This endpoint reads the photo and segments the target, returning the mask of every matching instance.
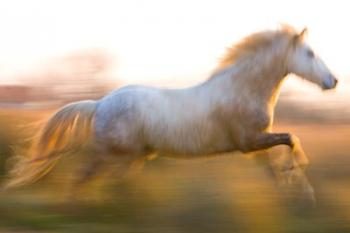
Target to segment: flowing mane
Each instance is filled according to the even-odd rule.
[[[268,47],[277,39],[284,37],[291,39],[296,35],[297,35],[297,31],[292,27],[288,25],[282,25],[280,29],[276,30],[268,30],[254,33],[244,38],[240,42],[236,43],[228,48],[225,54],[220,60],[218,65],[214,73],[218,72],[237,62],[238,59],[245,57],[251,54],[256,54],[258,51]]]

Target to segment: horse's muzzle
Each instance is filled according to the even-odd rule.
[[[327,80],[322,83],[322,89],[324,90],[328,90],[333,89],[337,86],[338,82],[338,79],[336,78],[332,75],[330,75],[330,76]]]

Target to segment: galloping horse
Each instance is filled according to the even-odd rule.
[[[283,26],[277,30],[270,30],[254,33],[230,48],[209,79],[195,86],[182,89],[165,89],[134,85],[123,87],[114,91],[97,101],[81,101],[66,105],[52,116],[39,132],[34,140],[26,158],[18,162],[12,171],[7,186],[10,187],[24,184],[36,180],[46,174],[63,153],[71,152],[89,140],[93,141],[94,161],[86,167],[77,179],[77,184],[85,181],[92,177],[107,157],[113,157],[115,162],[120,164],[118,173],[121,177],[134,163],[144,161],[152,154],[177,158],[191,158],[214,155],[227,152],[239,151],[246,153],[267,149],[279,145],[287,145],[298,166],[305,166],[308,162],[297,137],[290,133],[272,133],[274,109],[282,82],[288,74],[294,74],[319,86],[324,90],[335,88],[337,80],[324,63],[311,49],[304,40],[306,29],[299,32],[289,26]],[[308,192],[313,192],[311,185]]]

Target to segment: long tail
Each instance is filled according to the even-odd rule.
[[[92,119],[94,118],[96,107],[96,101],[81,101],[66,105],[58,111],[51,117],[34,138],[28,151],[25,156],[20,156],[18,160],[10,171],[9,175],[9,179],[3,188],[10,188],[34,182],[48,173],[62,155],[80,148],[89,138],[91,134]]]

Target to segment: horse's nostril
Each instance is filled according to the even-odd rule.
[[[327,90],[335,88],[337,86],[338,80],[338,79],[334,77],[336,76],[331,75],[329,75],[327,80],[324,80],[322,84],[322,89]]]
[[[334,81],[334,87],[336,87],[338,82],[338,79],[335,78]]]

